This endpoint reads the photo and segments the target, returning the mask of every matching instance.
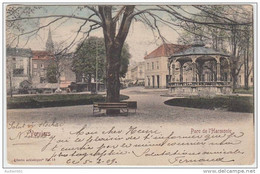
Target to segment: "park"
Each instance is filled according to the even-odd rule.
[[[255,160],[255,142],[254,138],[255,126],[255,90],[253,17],[253,9],[251,5],[155,5],[149,6],[127,5],[86,5],[64,6],[52,5],[48,6],[28,5],[7,5],[6,28],[6,73],[5,86],[6,96],[4,103],[6,107],[5,114],[7,150],[7,160],[10,165],[128,165],[182,166],[187,165],[252,165]]]

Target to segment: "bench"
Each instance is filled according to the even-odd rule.
[[[134,109],[136,114],[137,105],[137,101],[123,101],[119,103],[127,103],[127,105],[128,109]]]
[[[119,110],[128,115],[128,108],[127,103],[123,103],[119,102],[121,103],[94,103],[93,106],[93,115],[97,112],[95,111],[101,112],[102,109],[106,109],[105,110],[109,109],[114,110],[112,109],[117,110]]]

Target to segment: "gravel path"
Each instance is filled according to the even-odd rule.
[[[199,131],[214,129],[223,130],[227,129],[238,134],[242,132],[245,135],[240,139],[242,144],[231,146],[226,145],[216,146],[203,145],[193,146],[181,146],[151,147],[151,151],[162,152],[163,150],[175,152],[176,151],[203,152],[207,150],[212,152],[226,149],[226,151],[238,148],[244,154],[235,156],[236,160],[232,163],[226,165],[231,165],[252,164],[254,159],[254,137],[253,114],[229,112],[218,110],[209,110],[170,106],[164,104],[163,102],[173,97],[164,97],[168,90],[158,90],[144,89],[140,87],[135,87],[122,90],[121,93],[130,96],[129,100],[135,100],[138,104],[138,108],[136,112],[132,111],[128,116],[109,116],[103,115],[93,116],[92,111],[92,105],[29,109],[11,109],[7,111],[7,124],[9,128],[7,130],[7,149],[8,159],[11,164],[17,164],[14,160],[26,157],[30,159],[38,159],[38,155],[43,159],[52,157],[53,152],[50,148],[41,153],[41,149],[51,140],[41,139],[31,139],[17,136],[20,130],[27,130],[29,127],[16,128],[23,125],[31,126],[32,125],[45,125],[32,127],[32,130],[38,132],[48,132],[55,138],[54,143],[58,139],[65,141],[68,140],[67,147],[76,147],[79,145],[73,141],[76,135],[70,133],[73,132],[78,132],[84,125],[85,131],[98,131],[100,136],[111,137],[123,136],[120,134],[114,133],[103,135],[103,130],[107,131],[113,129],[126,131],[134,127],[140,130],[159,130],[161,136],[169,135],[173,131],[175,135],[184,136],[195,135],[194,130]],[[142,147],[130,148],[127,156],[117,156],[118,165],[171,165],[167,156],[156,158],[146,158],[142,157],[138,158],[131,153],[134,151],[140,153],[144,150]],[[62,165],[66,164],[67,158],[57,158],[56,162],[43,162],[47,165],[52,164]],[[129,143],[146,143],[150,144],[150,140],[137,140],[131,139]],[[125,140],[120,141],[109,141],[105,143],[109,145],[122,144]],[[99,142],[90,143],[94,149],[100,146],[105,141]],[[89,136],[84,134],[79,137],[82,138]],[[63,126],[51,126],[55,123]],[[219,162],[207,164],[219,165]],[[160,139],[151,141],[159,143]],[[201,165],[204,163],[200,162],[195,164]],[[118,151],[126,148],[120,147]],[[170,142],[180,141],[176,139]],[[132,135],[127,135],[129,139]],[[17,140],[13,137],[19,137]],[[33,164],[42,164],[34,162]],[[215,141],[219,141],[216,137]],[[169,157],[173,161],[173,157]]]
[[[232,122],[251,122],[253,118],[253,114],[248,113],[244,113],[230,112],[219,110],[210,110],[190,108],[171,106],[165,105],[163,102],[172,98],[173,97],[163,97],[162,95],[166,94],[168,90],[162,89],[144,89],[141,87],[134,87],[122,90],[121,93],[130,96],[129,100],[137,101],[138,107],[137,112],[131,111],[128,116],[118,116],[114,117],[102,115],[93,116],[92,111],[92,105],[71,106],[65,107],[40,108],[34,109],[13,109],[7,110],[7,121],[15,120],[18,121],[38,121],[55,118],[60,121],[63,121],[71,123],[92,122],[101,122],[117,123],[124,122],[135,123],[139,123],[170,122],[178,124],[189,124],[193,125],[196,124],[200,124],[219,123],[217,124]]]

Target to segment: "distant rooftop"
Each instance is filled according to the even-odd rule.
[[[162,45],[144,57],[144,59],[146,59],[158,57],[168,57],[174,54],[175,53],[182,51],[190,47],[190,45],[185,45],[169,44],[164,44]]]
[[[31,49],[15,48],[7,47],[6,50],[6,55],[8,56],[12,56],[27,57],[32,57],[32,53]]]
[[[51,53],[47,51],[37,50],[33,50],[32,52],[33,56],[33,60],[48,60],[52,59],[52,54]]]

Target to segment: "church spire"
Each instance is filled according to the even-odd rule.
[[[49,28],[48,39],[47,37],[46,47],[46,51],[51,52],[55,51],[54,50],[54,44],[52,40],[51,30]]]

